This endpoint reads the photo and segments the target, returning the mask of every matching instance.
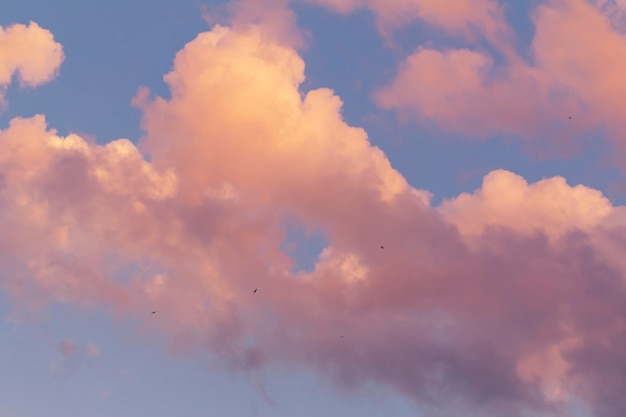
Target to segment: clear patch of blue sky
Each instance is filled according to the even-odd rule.
[[[295,265],[291,268],[290,273],[295,274],[299,272],[314,272],[315,266],[322,251],[328,245],[328,241],[321,231],[312,230],[302,225],[295,223],[287,223],[285,226],[286,238],[281,245],[282,250],[294,259]]]

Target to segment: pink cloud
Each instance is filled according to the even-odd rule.
[[[455,0],[444,2],[433,0],[401,0],[392,2],[381,0],[305,0],[309,3],[317,4],[343,14],[351,13],[358,9],[366,8],[372,11],[376,17],[379,28],[384,34],[388,34],[394,29],[412,22],[417,19],[458,35],[470,36],[476,33],[493,41],[498,41],[498,36],[507,35],[508,29],[504,23],[502,6],[496,1],[488,0],[471,1],[467,0]]]
[[[581,143],[582,137],[595,129],[604,129],[618,148],[624,150],[621,132],[625,128],[621,114],[621,99],[626,89],[626,83],[621,75],[626,69],[626,44],[623,6],[613,2],[590,2],[582,0],[553,0],[543,2],[534,9],[531,16],[535,27],[535,36],[530,46],[531,61],[512,54],[512,37],[504,43],[491,42],[496,49],[505,53],[505,62],[496,64],[489,52],[481,49],[437,49],[420,47],[400,65],[396,79],[376,92],[375,99],[381,107],[398,110],[403,117],[425,122],[432,122],[444,129],[461,133],[474,138],[486,138],[496,134],[511,134],[541,142],[552,141],[556,143],[542,145],[553,150]]]
[[[504,40],[511,37],[512,33],[509,27],[505,24],[502,6],[495,0],[452,0],[445,2],[434,0],[398,0],[391,2],[379,0],[236,0],[226,4],[205,9],[204,19],[212,25],[217,23],[226,24],[236,29],[240,29],[250,25],[262,25],[267,36],[280,43],[299,48],[305,48],[310,37],[309,33],[298,27],[295,13],[289,8],[289,4],[304,3],[317,5],[342,14],[347,14],[360,9],[368,9],[375,15],[378,30],[388,39],[394,30],[406,25],[417,19],[458,36],[462,36],[468,39],[477,40],[484,38],[505,47]]]
[[[20,87],[35,87],[48,82],[55,77],[64,58],[62,45],[55,41],[51,32],[43,28],[31,21],[29,25],[15,24],[3,29],[0,25],[0,101],[4,101],[3,92],[10,83],[14,74],[18,74],[19,83]]]
[[[529,185],[522,177],[504,170],[495,170],[485,176],[482,187],[473,194],[464,193],[450,201],[444,201],[439,209],[443,212],[448,220],[454,223],[463,235],[481,236],[487,227],[502,226],[514,229],[518,234],[532,234],[539,230],[551,238],[562,235],[573,228],[585,230],[597,225],[613,210],[612,203],[598,191],[581,185],[571,188],[563,177],[554,177]]]
[[[78,368],[86,357],[84,356],[97,357],[100,355],[100,350],[94,343],[90,342],[83,346],[69,340],[62,340],[58,346],[59,352],[61,355],[61,359],[52,363],[51,370],[54,374],[59,375],[66,374]]]
[[[563,402],[571,394],[585,399],[600,417],[618,415],[626,409],[622,394],[626,383],[618,365],[625,361],[623,346],[624,300],[624,207],[615,207],[598,191],[582,186],[571,186],[558,176],[532,184],[503,169],[489,173],[480,189],[433,207],[428,192],[412,187],[390,164],[383,152],[369,143],[365,130],[347,125],[341,118],[341,100],[328,88],[301,93],[305,64],[293,49],[276,43],[255,25],[233,30],[218,26],[188,43],[175,57],[173,70],[165,76],[172,99],[154,98],[143,88],[133,102],[142,110],[145,135],[138,148],[125,138],[100,146],[73,134],[63,138],[47,128],[43,116],[14,119],[0,135],[0,282],[17,305],[41,307],[54,300],[87,307],[106,306],[141,320],[142,331],[160,331],[170,336],[172,351],[182,354],[207,349],[226,368],[253,370],[279,362],[318,369],[345,388],[368,382],[384,384],[438,412],[463,410],[496,416],[515,416],[540,410],[564,413]],[[290,274],[294,260],[281,250],[288,218],[324,233],[329,242],[311,273]]]
[[[463,49],[443,51],[420,48],[401,66],[397,77],[391,86],[378,91],[374,97],[382,108],[398,108],[405,119],[416,117],[421,121],[432,121],[446,129],[486,137],[503,131],[521,134],[534,128],[532,133],[537,134],[547,126],[535,126],[533,122],[539,118],[558,117],[562,120],[561,126],[567,126],[569,112],[561,106],[555,108],[543,100],[549,94],[540,73],[526,67],[516,67],[492,80],[490,75],[494,69],[493,59],[486,53]],[[525,97],[515,101],[514,97]]]
[[[101,351],[99,347],[95,344],[92,342],[88,342],[85,348],[86,353],[91,357],[98,357],[101,355]]]
[[[248,27],[262,25],[266,36],[272,39],[272,41],[293,47],[302,48],[306,47],[309,34],[297,27],[297,18],[293,10],[288,7],[291,0],[235,0],[215,6],[203,7],[203,19],[212,26],[216,24],[227,25],[238,30],[244,30]]]

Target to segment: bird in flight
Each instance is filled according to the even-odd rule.
[[[258,289],[255,289],[253,292],[253,294],[257,292]]]
[[[154,311],[151,313],[152,315],[156,313],[156,311]]]
[[[569,119],[572,119],[571,115],[570,117],[569,115]]]
[[[384,249],[384,246],[382,245],[379,247],[382,249]]]

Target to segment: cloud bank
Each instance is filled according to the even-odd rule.
[[[305,63],[292,48],[277,43],[259,27],[252,25],[236,30],[217,26],[188,43],[175,57],[173,70],[165,76],[172,98],[152,97],[148,89],[140,89],[133,103],[142,110],[145,134],[138,147],[124,138],[100,146],[73,134],[63,138],[47,127],[44,116],[13,119],[0,135],[0,284],[18,306],[40,309],[52,302],[107,307],[118,314],[147,317],[150,311],[159,310],[159,330],[167,333],[178,351],[206,349],[225,367],[252,370],[279,363],[315,368],[343,386],[356,387],[368,382],[386,385],[432,409],[434,415],[463,410],[464,415],[520,416],[538,412],[565,416],[565,402],[572,397],[582,398],[599,417],[621,416],[626,412],[624,363],[625,265],[620,256],[624,249],[625,208],[613,206],[599,191],[580,185],[573,187],[557,176],[531,185],[513,173],[501,169],[487,174],[480,189],[432,207],[429,192],[412,187],[390,164],[383,152],[369,143],[365,130],[347,125],[341,117],[342,102],[329,88],[301,92]],[[281,250],[286,224],[295,220],[324,234],[328,243],[311,273],[289,273],[295,261]]]

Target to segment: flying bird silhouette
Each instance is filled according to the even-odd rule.
[[[156,311],[154,311],[151,313],[152,315],[156,313]]]
[[[382,245],[379,247],[382,249],[384,249],[384,246]]]
[[[253,292],[253,294],[257,292],[258,289],[255,289]]]

